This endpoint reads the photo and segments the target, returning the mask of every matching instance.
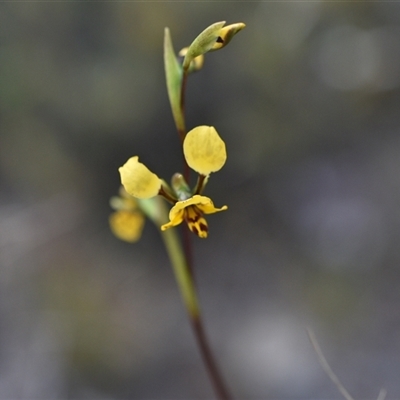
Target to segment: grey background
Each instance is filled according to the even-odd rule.
[[[118,192],[118,167],[135,154],[164,180],[182,169],[181,150],[169,108],[164,79],[162,48],[164,26],[170,27],[176,51],[190,43],[202,29],[216,21],[245,22],[248,26],[225,49],[207,55],[203,70],[189,78],[187,97],[187,126],[214,125],[228,145],[227,166],[212,176],[205,192],[220,206],[227,203],[229,210],[209,217],[210,235],[205,241],[193,237],[196,273],[207,330],[225,376],[236,399],[332,399],[341,397],[322,370],[306,335],[306,327],[312,327],[333,369],[356,399],[376,398],[381,387],[388,389],[388,399],[400,398],[400,292],[399,287],[400,187],[400,5],[395,3],[353,2],[81,2],[0,3],[0,399],[211,399],[213,395],[198,353],[159,234],[148,222],[141,241],[133,246],[116,240],[108,230],[109,198]]]

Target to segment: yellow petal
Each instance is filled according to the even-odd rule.
[[[225,205],[220,208],[216,208],[212,202],[211,203],[203,205],[198,205],[197,207],[205,214],[210,214],[226,210],[229,208]]]
[[[213,202],[209,197],[200,195],[195,195],[190,198],[182,201],[178,201],[172,208],[170,212],[170,219],[174,218],[176,213],[190,206],[194,205],[198,207],[202,212],[206,214],[210,214],[216,212],[226,210],[228,206],[224,206],[221,208],[215,208]]]
[[[184,213],[183,208],[176,208],[176,204],[174,207],[172,207],[169,214],[170,222],[165,224],[161,226],[161,230],[164,231],[172,227],[179,225],[183,221],[184,217]]]
[[[153,197],[157,195],[161,186],[161,181],[156,174],[152,173],[144,164],[140,163],[137,156],[130,158],[119,170],[121,178],[121,182],[127,192],[136,198],[145,199]]]
[[[208,126],[198,126],[187,133],[183,145],[184,156],[189,166],[198,173],[206,176],[213,172],[220,170],[225,163],[227,157],[225,144],[218,134],[214,127]]]
[[[211,199],[205,196],[195,195],[187,200],[178,201],[171,209],[169,214],[170,222],[161,226],[161,230],[165,231],[164,230],[182,223],[185,217],[185,209],[191,206],[197,207],[202,213],[206,214],[210,214],[225,210],[229,207],[225,206],[220,208],[216,208],[213,203]],[[203,223],[206,228],[200,230],[196,224],[197,232],[193,229],[194,223],[190,224],[188,220],[189,227],[191,230],[201,237],[207,237],[207,224],[203,217],[200,221],[197,217],[194,221],[199,224]],[[202,231],[202,235],[198,234]]]
[[[186,201],[191,200],[191,204],[196,206],[198,208],[205,214],[210,214],[215,213],[221,211],[227,210],[229,208],[225,205],[220,208],[216,208],[213,203],[211,199],[205,196],[198,195],[194,195],[191,199],[186,200]]]
[[[131,212],[124,210],[112,213],[109,218],[109,222],[111,230],[116,237],[122,240],[133,243],[137,241],[141,236],[145,220],[144,216],[139,212]]]

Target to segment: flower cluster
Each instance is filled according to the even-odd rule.
[[[198,173],[198,179],[195,188],[191,191],[182,174],[175,174],[172,178],[170,186],[140,162],[138,156],[131,157],[119,170],[123,189],[118,197],[114,197],[111,201],[111,206],[116,210],[110,217],[111,228],[115,235],[121,239],[132,242],[139,239],[144,222],[144,214],[148,216],[164,231],[186,221],[190,230],[201,238],[206,238],[208,234],[208,225],[203,215],[226,210],[227,206],[216,208],[210,198],[201,195],[211,173],[221,170],[227,159],[225,144],[213,126],[197,126],[186,134],[186,128],[184,112],[184,91],[188,74],[202,68],[205,54],[225,47],[237,33],[245,27],[245,23],[236,23],[225,26],[225,21],[220,21],[209,26],[196,37],[189,46],[182,49],[178,55],[183,58],[180,63],[174,51],[169,29],[165,27],[164,40],[164,63],[166,78],[167,90],[173,116],[177,130],[183,142],[183,151],[186,162],[189,167]],[[166,217],[161,219],[155,216],[154,209],[160,211],[162,207],[155,196],[162,196],[173,205],[169,213],[169,222],[165,223]]]
[[[186,221],[190,230],[201,238],[206,238],[208,234],[208,226],[203,214],[210,214],[225,210],[227,206],[216,208],[210,198],[201,195],[211,173],[220,170],[223,166],[227,158],[225,144],[218,134],[214,127],[206,126],[197,126],[186,134],[183,144],[183,150],[187,165],[199,174],[195,190],[190,190],[182,175],[177,173],[172,177],[171,188],[167,184],[140,162],[138,156],[131,157],[119,170],[122,184],[127,193],[137,199],[148,199],[160,195],[173,204],[169,214],[169,222],[160,227],[163,231]]]

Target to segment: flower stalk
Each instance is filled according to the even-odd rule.
[[[207,338],[202,319],[200,306],[194,281],[192,272],[183,250],[181,243],[176,230],[170,229],[160,233],[162,237],[180,292],[183,302],[187,311],[197,344],[215,392],[219,400],[230,400],[231,397],[219,370]],[[165,205],[160,197],[154,199],[158,202],[157,212],[147,209],[147,215],[155,223],[158,228],[164,224],[167,218],[166,216],[167,212]]]
[[[195,59],[202,58],[198,65],[202,68],[204,52],[197,43],[202,40],[202,33],[198,36],[189,48],[185,49],[184,53],[185,57],[180,72],[181,79],[176,79],[174,83],[168,83],[168,77],[172,75],[168,70],[175,67],[172,63],[168,54],[173,49],[172,42],[168,28],[165,29],[164,54],[168,93],[171,89],[179,93],[179,97],[169,94],[169,98],[178,100],[175,104],[171,103],[176,127],[182,142],[185,156],[184,171],[184,180],[189,181],[190,167],[199,172],[198,178],[194,194],[198,195],[204,187],[209,173],[218,170],[224,165],[226,158],[225,146],[222,140],[223,154],[221,164],[204,174],[196,168],[196,159],[192,161],[191,156],[187,157],[187,153],[198,157],[198,152],[205,143],[195,139],[188,142],[188,135],[185,129],[185,95],[190,66],[194,64]],[[200,309],[198,305],[192,262],[192,248],[189,230],[184,226],[183,231],[184,240],[185,266],[174,266],[176,278],[184,299],[190,295],[186,300],[186,305],[194,334],[204,363],[218,399],[223,400],[230,400],[231,396],[225,384],[216,362],[205,331]],[[174,254],[180,244],[176,241],[175,230],[166,230],[164,234],[164,240],[171,262],[182,262],[182,253],[178,256]],[[216,41],[218,37],[215,32],[223,26],[224,22],[215,24],[206,29],[207,41],[207,46]],[[185,270],[185,279],[179,274],[179,270]],[[195,153],[184,150],[188,147],[195,149]],[[215,129],[211,127],[207,132],[211,131],[216,133]],[[179,89],[173,86],[180,82]],[[186,288],[184,283],[189,284]],[[172,246],[169,250],[167,246]],[[192,229],[189,223],[189,228]]]
[[[175,54],[169,29],[165,27],[164,38],[164,64],[168,96],[174,121],[183,146],[184,164],[184,174],[177,173],[172,177],[171,186],[141,163],[138,156],[133,156],[119,169],[122,187],[119,197],[112,198],[111,205],[115,211],[110,217],[110,226],[116,237],[129,242],[136,242],[140,237],[145,215],[152,220],[160,231],[199,349],[210,379],[219,400],[230,400],[231,398],[217,365],[206,335],[200,309],[193,273],[191,236],[190,231],[194,233],[200,238],[208,238],[208,225],[204,215],[226,210],[227,206],[215,207],[213,201],[202,194],[211,173],[219,171],[225,164],[227,157],[225,144],[214,127],[204,125],[196,127],[187,132],[185,118],[185,94],[188,76],[202,67],[205,53],[223,48],[245,25],[240,23],[225,26],[225,20],[211,25],[198,35],[189,47],[182,49],[179,55],[184,58],[180,64]],[[188,186],[190,169],[194,170],[199,175],[194,190]],[[183,245],[174,227],[186,221],[183,233]],[[173,205],[168,213],[164,200]]]

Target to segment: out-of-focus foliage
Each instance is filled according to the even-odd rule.
[[[400,211],[400,5],[395,3],[322,2],[204,2],[116,3],[108,2],[2,3],[0,7],[0,372],[0,398],[201,399],[212,397],[159,236],[152,224],[146,224],[141,241],[133,245],[117,241],[108,230],[109,200],[119,189],[118,167],[137,153],[149,169],[165,177],[182,171],[182,151],[170,111],[165,83],[162,54],[164,27],[169,26],[176,49],[186,46],[207,26],[219,20],[246,22],[246,29],[226,48],[205,55],[203,70],[189,77],[187,88],[187,129],[200,125],[214,125],[227,145],[228,159],[224,168],[209,181],[207,192],[219,205],[229,201],[229,210],[211,221],[208,241],[195,240],[196,273],[207,326],[221,366],[236,398],[333,398],[339,395],[322,371],[306,335],[305,326],[312,326],[332,367],[355,398],[374,398],[383,384],[390,398],[400,398],[398,343],[399,320]]]

